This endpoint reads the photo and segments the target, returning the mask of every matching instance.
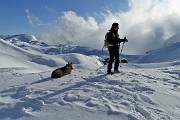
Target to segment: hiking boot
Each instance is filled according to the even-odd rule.
[[[108,76],[109,75],[115,74],[112,72],[107,72]]]
[[[120,71],[118,70],[114,70],[114,73],[120,73]]]

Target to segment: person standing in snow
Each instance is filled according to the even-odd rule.
[[[120,61],[119,60],[119,51],[120,43],[123,42],[127,42],[126,36],[124,39],[120,39],[119,36],[118,32],[119,26],[119,24],[117,23],[113,23],[111,27],[111,28],[107,34],[108,49],[109,53],[109,62],[107,68],[107,74],[113,74],[112,70],[111,72],[112,66],[112,65],[115,59],[114,72],[115,73],[119,73],[119,70],[118,69]]]

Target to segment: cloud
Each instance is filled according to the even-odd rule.
[[[101,49],[103,45],[104,37],[105,33],[109,30],[113,22],[118,22],[120,25],[119,33],[121,38],[125,36],[128,38],[129,42],[125,44],[123,53],[130,54],[143,54],[148,51],[161,47],[165,40],[180,31],[180,23],[179,25],[180,17],[180,11],[178,6],[180,2],[179,0],[143,0],[145,1],[139,0],[129,0],[128,3],[129,7],[128,11],[118,11],[115,13],[110,12],[112,11],[107,11],[100,14],[99,16],[104,18],[99,24],[94,17],[90,16],[86,18],[81,16],[78,16],[75,12],[71,11],[66,11],[59,19],[59,26],[53,29],[48,33],[44,33],[41,38],[43,39],[51,44],[57,44],[72,43],[80,45],[83,45],[94,48]]]
[[[177,22],[180,21],[180,11],[177,6],[177,4],[180,4],[180,1],[176,0],[146,0],[141,3],[143,1],[137,0],[129,0],[129,4],[130,8],[129,11],[120,15],[121,20],[120,22],[122,25],[123,33],[127,35],[127,36],[132,42],[129,44],[127,44],[127,48],[130,48],[129,52],[133,53],[134,50],[137,53],[143,53],[146,51],[152,50],[161,47],[165,40],[178,32],[180,32],[180,24]],[[128,24],[126,27],[126,23]]]
[[[84,17],[78,16],[75,12],[69,11],[68,12],[64,12],[63,16],[60,17],[60,25],[55,28],[48,33],[41,36],[42,38],[43,39],[50,44],[62,44],[71,43],[81,45],[85,45],[89,44],[89,46],[99,47],[97,43],[99,39],[100,35],[99,34],[99,27],[97,23],[93,17],[89,17],[86,19],[82,18]],[[97,42],[92,42],[95,40]],[[99,43],[101,42],[100,40]]]
[[[44,24],[40,19],[39,17],[35,16],[27,9],[25,11],[27,15],[27,17],[29,24],[33,26],[33,27],[38,26],[42,26],[47,25],[49,24]]]
[[[56,13],[56,10],[54,8],[50,7],[47,5],[45,5],[45,9],[52,13]]]

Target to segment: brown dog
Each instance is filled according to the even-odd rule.
[[[69,64],[65,64],[67,65],[61,68],[59,68],[53,71],[51,75],[52,78],[59,78],[65,75],[70,74],[71,74],[73,68],[72,63],[67,63]]]

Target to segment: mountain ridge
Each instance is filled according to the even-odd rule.
[[[78,53],[83,54],[88,56],[91,55],[95,55],[101,57],[107,57],[109,54],[107,50],[103,50],[105,51],[89,48],[84,46],[80,46],[71,44],[67,44],[51,45],[46,44],[43,40],[38,40],[35,36],[31,35],[23,34],[20,34],[16,35],[0,35],[0,38],[5,38],[1,40],[7,41],[18,47],[22,48],[26,51],[31,51],[31,53],[36,53],[50,55],[54,55],[70,53]],[[145,63],[158,62],[167,62],[180,60],[180,58],[177,54],[173,56],[174,53],[179,53],[179,42],[177,42],[179,40],[180,34],[177,34],[173,36],[166,40],[165,44],[162,47],[155,50],[153,50],[149,52],[145,55],[122,55],[120,56],[126,59],[129,59],[129,62]],[[173,39],[173,38],[177,38],[174,40]],[[175,42],[171,42],[174,41],[177,41]]]

